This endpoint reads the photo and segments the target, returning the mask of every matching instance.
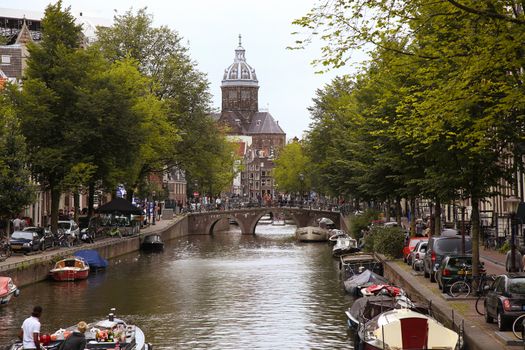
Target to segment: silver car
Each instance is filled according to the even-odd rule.
[[[63,230],[66,235],[69,235],[75,238],[80,238],[80,229],[79,227],[74,220],[61,220],[59,221],[58,222],[58,228]]]
[[[423,265],[423,261],[427,248],[428,242],[426,241],[419,241],[416,245],[413,250],[410,254],[410,259],[413,270],[418,271],[422,271]]]

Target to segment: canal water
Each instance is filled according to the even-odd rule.
[[[133,253],[111,261],[107,271],[91,275],[87,280],[73,283],[45,281],[23,288],[20,296],[0,310],[0,344],[6,344],[15,339],[22,321],[29,315],[34,305],[43,305],[42,331],[51,333],[61,327],[72,325],[81,320],[90,322],[105,316],[111,307],[115,307],[117,315],[143,329],[149,342],[159,349],[352,349],[352,335],[347,329],[345,311],[352,301],[342,288],[337,262],[331,255],[331,246],[325,243],[297,243],[294,238],[295,226],[277,226],[258,224],[255,235],[241,235],[234,225],[229,232],[185,237],[167,242],[163,253]]]

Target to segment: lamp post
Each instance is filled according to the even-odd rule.
[[[302,208],[303,202],[303,191],[304,175],[303,173],[299,173],[300,187],[300,208]]]
[[[510,216],[511,226],[511,239],[510,244],[511,250],[510,255],[511,253],[511,261],[510,272],[516,272],[516,250],[515,237],[517,229],[516,216],[519,203],[520,205],[520,200],[514,196],[510,196],[503,201],[506,206],[507,212]]]

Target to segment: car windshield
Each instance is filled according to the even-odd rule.
[[[33,238],[33,233],[28,231],[16,231],[10,236],[14,239],[25,239],[32,240]]]
[[[525,294],[525,278],[512,278],[514,279],[510,279],[509,286],[509,291],[510,293],[521,294]]]
[[[461,239],[441,239],[437,241],[434,246],[434,249],[438,254],[447,255],[457,254],[461,252]],[[470,240],[465,240],[465,251],[470,253],[472,249]]]
[[[59,222],[58,224],[58,228],[66,230],[69,230],[71,228],[71,224],[68,222]]]

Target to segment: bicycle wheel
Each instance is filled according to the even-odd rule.
[[[470,286],[464,281],[456,281],[450,286],[449,293],[452,297],[467,297],[470,293]]]
[[[521,335],[523,322],[525,319],[525,314],[524,314],[520,316],[513,322],[512,329],[513,334],[520,340],[523,340],[522,333]]]
[[[476,301],[475,305],[476,311],[479,315],[484,316],[485,314],[485,308],[484,304],[485,300],[485,296],[479,296]]]

